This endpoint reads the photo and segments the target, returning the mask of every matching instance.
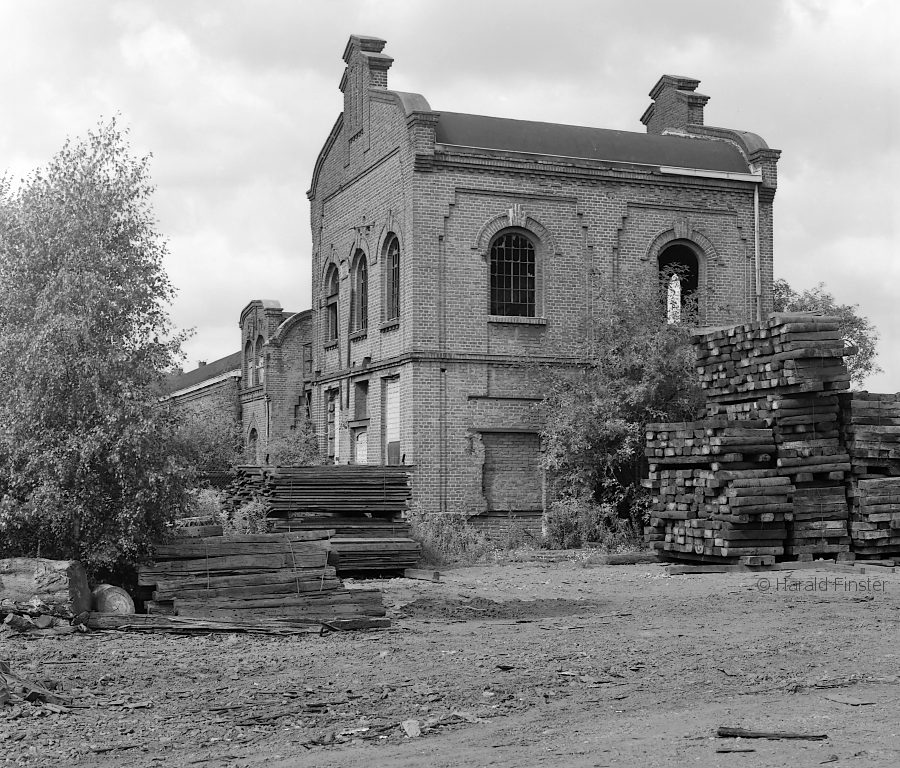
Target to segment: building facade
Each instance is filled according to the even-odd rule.
[[[755,134],[705,126],[703,113],[708,97],[697,92],[698,80],[664,75],[652,90],[643,134],[434,111],[422,95],[390,91],[386,77],[392,64],[381,39],[353,36],[344,51],[343,108],[319,156],[309,192],[313,247],[314,373],[310,383],[311,412],[326,453],[336,461],[414,464],[414,498],[421,510],[485,515],[538,514],[543,506],[539,430],[532,405],[542,397],[522,364],[578,365],[593,322],[625,281],[657,279],[660,270],[679,264],[683,291],[703,290],[703,321],[712,324],[752,318],[771,309],[773,204],[778,154]]]
[[[343,107],[318,157],[309,191],[312,235],[312,310],[288,317],[275,302],[252,301],[241,314],[241,419],[245,439],[263,460],[265,442],[307,413],[316,428],[322,453],[337,462],[413,465],[414,503],[425,512],[460,512],[486,521],[509,515],[535,519],[544,506],[539,429],[534,407],[543,393],[528,372],[533,363],[575,367],[582,359],[594,324],[626,283],[659,279],[660,273],[678,266],[677,291],[701,296],[701,321],[709,325],[751,320],[771,310],[773,260],[772,214],[779,154],[755,134],[705,125],[707,97],[697,92],[698,80],[665,74],[651,90],[642,133],[506,119],[433,110],[423,95],[390,91],[387,74],[393,62],[380,39],[353,35],[344,50]]]

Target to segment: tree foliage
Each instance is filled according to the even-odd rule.
[[[773,284],[774,311],[812,311],[839,317],[841,334],[846,343],[858,349],[856,354],[845,358],[852,382],[855,386],[862,386],[869,375],[882,372],[877,363],[877,346],[879,334],[874,325],[864,316],[860,314],[858,305],[839,304],[822,282],[812,288],[797,292],[784,279],[776,279]]]
[[[172,428],[167,411],[156,403],[163,372],[174,364],[183,338],[172,334],[166,308],[174,292],[162,265],[166,249],[152,214],[148,158],[134,158],[115,120],[100,125],[82,140],[68,141],[50,163],[13,186],[7,179],[0,188],[0,360],[7,382],[0,406],[0,548],[8,553],[82,559],[90,569],[109,567],[137,558],[185,503],[189,469],[171,454]]]
[[[542,403],[544,464],[550,479],[551,503],[559,501],[558,509],[579,508],[579,517],[587,518],[581,503],[611,505],[619,515],[632,518],[636,526],[647,505],[638,484],[642,464],[645,423],[656,421],[693,420],[702,410],[702,397],[696,378],[695,359],[690,340],[690,327],[696,315],[696,306],[686,306],[681,313],[681,322],[668,323],[664,280],[658,285],[652,282],[623,286],[593,328],[592,338],[586,348],[584,364],[567,372],[548,371],[546,395]],[[609,517],[608,505],[594,517]]]
[[[322,464],[323,460],[319,450],[318,441],[312,425],[309,419],[304,418],[286,434],[270,440],[268,446],[268,457],[267,464],[271,466],[313,466]]]

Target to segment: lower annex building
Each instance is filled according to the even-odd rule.
[[[316,161],[310,189],[312,244],[312,309],[293,314],[274,301],[252,300],[240,315],[241,351],[170,380],[169,394],[179,406],[229,412],[240,422],[246,448],[257,461],[265,461],[268,442],[310,417],[324,456],[337,463],[412,464],[414,503],[425,512],[461,512],[486,522],[511,515],[538,521],[544,504],[540,433],[533,407],[542,394],[522,364],[578,365],[594,322],[629,280],[657,280],[661,270],[680,265],[680,293],[702,295],[701,322],[714,325],[753,319],[772,310],[773,210],[779,153],[756,134],[705,125],[706,101],[695,79],[664,74],[650,92],[651,103],[641,117],[644,133],[515,120],[433,110],[424,96],[388,89],[389,58],[382,39],[353,35],[344,50],[343,107]]]

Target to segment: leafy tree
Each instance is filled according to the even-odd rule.
[[[34,172],[15,186],[5,179],[0,186],[0,368],[6,371],[6,385],[0,408],[0,549],[3,553],[81,559],[91,569],[111,568],[140,557],[185,502],[190,469],[171,452],[174,431],[166,409],[156,403],[163,372],[174,364],[183,336],[173,336],[165,306],[174,294],[162,264],[167,247],[157,232],[150,204],[149,158],[134,158],[115,120],[101,124],[82,140],[68,141],[45,168]]]
[[[852,382],[855,386],[862,386],[869,375],[881,372],[881,368],[877,364],[877,346],[879,334],[874,325],[864,316],[860,314],[858,305],[839,304],[831,293],[827,291],[823,282],[812,288],[797,293],[784,279],[776,279],[773,284],[774,311],[813,311],[838,317],[842,336],[846,343],[858,349],[856,354],[845,358]]]
[[[580,539],[597,538],[604,519],[626,517],[637,531],[648,506],[639,484],[642,465],[645,426],[648,422],[690,420],[702,414],[703,400],[697,380],[689,330],[696,315],[696,302],[685,302],[678,322],[674,322],[666,297],[667,278],[658,285],[652,283],[624,286],[593,327],[593,338],[586,351],[584,364],[567,372],[548,371],[544,400],[540,406],[545,425],[542,435],[544,446],[543,463],[550,479],[552,524],[565,529],[564,517],[573,516],[571,525],[581,530]]]
[[[174,409],[171,418],[176,426],[178,443],[176,452],[186,458],[197,473],[221,472],[243,463],[243,444],[241,426],[233,399],[224,393],[213,398],[208,407],[196,412],[192,411]]]

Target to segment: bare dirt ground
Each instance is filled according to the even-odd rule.
[[[899,766],[900,758],[900,573],[884,577],[883,591],[865,593],[820,581],[828,577],[863,583],[880,577],[813,570],[751,574],[668,576],[660,565],[582,567],[573,562],[513,564],[453,570],[439,583],[395,579],[380,581],[395,626],[388,630],[287,638],[234,635],[191,637],[107,632],[76,636],[0,635],[0,654],[21,677],[55,682],[74,697],[75,708],[56,715],[32,704],[0,708],[0,764],[90,766],[219,766],[408,768],[426,766],[761,766]],[[828,734],[824,740],[742,740],[715,738],[717,726]],[[801,590],[785,592],[775,579],[800,582]]]

